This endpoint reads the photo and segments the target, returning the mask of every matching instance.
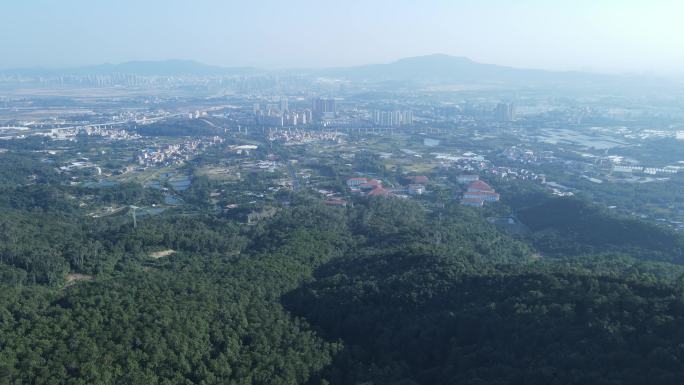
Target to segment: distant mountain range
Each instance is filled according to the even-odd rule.
[[[161,61],[131,61],[118,64],[104,64],[60,69],[26,68],[3,70],[0,73],[8,75],[39,76],[58,76],[63,75],[70,76],[108,75],[117,74],[147,76],[231,76],[245,74],[254,74],[264,71],[251,67],[223,67],[205,64],[190,60],[165,60]]]
[[[579,72],[563,72],[529,69],[521,69],[490,64],[479,63],[464,57],[458,57],[441,54],[406,58],[385,64],[376,64],[323,70],[324,74],[360,81],[408,81],[449,82],[477,83],[484,82],[504,83],[517,82],[546,82],[576,80],[585,81],[605,80],[609,76]]]
[[[490,64],[482,64],[463,57],[458,57],[441,54],[429,55],[402,59],[390,63],[319,69],[298,69],[271,71],[250,67],[223,67],[204,64],[190,60],[134,61],[117,64],[107,64],[61,69],[43,69],[39,68],[7,70],[0,71],[0,74],[38,77],[59,76],[64,75],[79,76],[120,74],[146,76],[242,76],[264,74],[292,74],[304,76],[341,78],[352,81],[375,82],[472,83],[511,84],[582,84],[591,85],[596,83],[609,84],[619,84],[629,80],[647,80],[647,77],[609,75],[572,71],[565,72],[530,69],[521,69]]]

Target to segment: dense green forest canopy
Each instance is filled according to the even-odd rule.
[[[585,254],[601,252],[622,252],[650,259],[658,259],[680,263],[684,262],[684,237],[673,230],[634,218],[617,215],[601,207],[576,198],[545,199],[540,203],[522,209],[517,212],[519,219],[533,231],[532,238],[533,244],[543,251],[555,256]]]
[[[345,348],[322,375],[340,384],[376,383],[467,384],[675,384],[683,377],[684,305],[680,290],[656,284],[646,284],[598,276],[562,273],[480,274],[459,275],[450,260],[396,255],[335,263],[321,272],[316,281],[301,288],[285,297],[286,306],[297,314],[305,317],[322,335],[345,342]]]
[[[0,188],[0,384],[599,384],[680,384],[684,357],[683,247],[681,235],[639,220],[618,215],[582,201],[510,193],[516,201],[491,210],[514,213],[530,230],[524,234],[509,234],[487,221],[488,213],[449,202],[437,212],[409,199],[352,199],[347,207],[326,207],[307,193],[288,193],[273,202],[275,215],[250,225],[230,213],[213,210],[209,200],[213,182],[189,169],[192,185],[181,195],[193,212],[168,211],[153,217],[140,217],[135,228],[126,205],[159,203],[163,198],[159,191],[130,182],[110,187],[71,186],[53,169],[10,156],[2,160],[16,165]],[[84,197],[102,204],[124,207],[119,216],[89,217],[77,202]],[[35,168],[37,177],[29,180],[19,175]],[[159,259],[151,257],[158,251],[172,251]]]
[[[195,119],[191,120],[185,119],[178,119],[176,120],[166,121],[136,126],[136,131],[142,135],[151,136],[187,137],[191,137],[212,136],[221,133],[221,129],[203,119]]]

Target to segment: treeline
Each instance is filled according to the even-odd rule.
[[[248,241],[239,228],[219,222],[205,222],[206,227],[198,226],[202,220],[186,218],[180,222],[195,225],[186,232],[200,236],[190,243],[202,251],[185,250],[166,260],[149,261],[143,265],[128,265],[125,271],[71,287],[62,292],[35,288],[8,288],[0,293],[0,384],[49,384],[58,383],[81,384],[302,384],[329,363],[339,348],[337,343],[324,341],[310,330],[306,323],[289,315],[279,303],[280,296],[296,287],[309,277],[316,266],[343,255],[349,238],[342,214],[320,207],[306,208],[301,207],[286,210],[269,224],[263,224],[252,230]],[[156,244],[176,232],[178,226],[140,229],[140,233],[127,232],[113,237],[141,242],[145,245]],[[206,233],[221,232],[215,238]]]
[[[188,137],[192,137],[213,136],[222,133],[221,129],[211,125],[202,119],[177,119],[136,126],[135,130],[141,135],[150,136]]]
[[[171,214],[140,221],[135,229],[127,216],[87,219],[80,212],[59,209],[58,202],[69,202],[67,195],[57,195],[45,210],[14,205],[0,219],[0,372],[0,384],[467,384],[678,384],[684,374],[684,313],[682,267],[665,261],[678,261],[666,251],[678,238],[659,227],[647,227],[580,202],[563,200],[533,201],[518,215],[531,230],[531,236],[510,236],[487,221],[482,212],[453,203],[432,213],[414,201],[399,199],[357,199],[347,208],[325,207],[316,199],[294,194],[273,216],[248,227],[211,210],[185,216]],[[551,231],[572,233],[567,246],[546,249],[538,235]],[[66,272],[92,274],[95,280],[63,287]],[[201,182],[183,198],[202,197],[209,187]],[[153,260],[149,252],[170,249],[176,253]],[[624,233],[612,231],[617,222]]]
[[[58,183],[61,179],[59,176],[58,171],[55,165],[22,155],[9,152],[0,153],[0,188],[4,188],[12,186],[32,184],[51,184]]]
[[[139,258],[144,251],[128,244],[130,240],[126,235],[132,231],[132,224],[129,215],[100,218],[90,218],[79,205],[82,200],[97,205],[112,204],[118,206],[133,204],[152,204],[161,202],[164,198],[158,190],[144,189],[139,184],[123,184],[110,188],[101,187],[89,188],[60,185],[35,184],[31,185],[0,188],[0,275],[4,276],[2,282],[13,285],[26,284],[59,284],[67,273],[95,274],[105,272],[111,272],[124,257],[124,249],[128,252],[128,258]],[[166,233],[166,243],[157,244],[160,248],[166,244],[192,244],[195,239],[184,242],[168,241],[183,233],[183,228],[172,231],[170,223],[178,223],[179,219],[163,218],[153,224],[142,223],[142,227],[152,225]],[[122,214],[128,214],[128,209],[123,209]],[[197,228],[197,223],[186,226]],[[205,231],[195,234],[211,234]]]
[[[209,217],[188,218],[176,217],[156,217],[152,220],[140,220],[137,229],[133,228],[130,217],[94,218],[83,218],[76,214],[48,214],[34,215],[14,210],[6,210],[0,218],[0,265],[4,265],[7,273],[14,271],[12,280],[9,275],[3,283],[16,285],[27,284],[60,284],[68,273],[103,274],[121,270],[128,262],[148,260],[150,251],[162,249],[171,249],[179,251],[211,253],[237,253],[246,240],[242,240],[235,223],[224,219]]]
[[[288,384],[308,382],[329,365],[341,346],[337,341],[324,341],[312,331],[305,320],[294,318],[285,311],[280,303],[281,297],[313,277],[315,269],[349,257],[407,249],[434,256],[458,244],[458,236],[449,237],[450,230],[438,231],[439,226],[417,205],[397,200],[373,200],[346,210],[325,207],[313,201],[297,199],[292,208],[284,208],[273,218],[248,228],[238,226],[217,216],[173,217],[154,222],[144,222],[135,230],[128,224],[96,226],[95,222],[79,227],[48,230],[56,236],[48,241],[64,251],[77,250],[76,245],[59,240],[92,236],[100,241],[92,249],[100,249],[100,254],[84,253],[87,263],[108,263],[109,270],[98,271],[95,282],[77,284],[61,291],[33,286],[7,288],[0,299],[0,344],[4,347],[0,355],[0,383],[127,383],[140,384],[185,383]],[[473,258],[480,248],[504,249],[506,237],[480,219],[482,228],[472,232],[480,235],[453,252],[471,259],[463,265],[471,270],[476,263],[484,264],[484,258]],[[177,250],[176,254],[156,261],[146,257],[144,253],[161,247]],[[523,258],[527,249],[522,245],[510,255],[511,261]],[[386,238],[398,243],[391,246],[380,241]],[[433,241],[440,237],[444,240],[432,247]],[[462,266],[454,266],[455,271],[463,271]],[[29,275],[36,270],[28,266]]]
[[[684,308],[681,267],[616,254],[540,260],[530,256],[527,246],[492,230],[475,211],[454,206],[441,215],[427,216],[409,203],[398,200],[372,200],[351,216],[352,231],[358,231],[359,244],[354,255],[332,261],[320,267],[310,282],[283,297],[287,309],[307,320],[318,333],[331,341],[343,341],[344,348],[314,380],[336,384],[588,384],[676,384],[684,373],[682,344],[684,340]],[[443,248],[436,246],[442,242],[449,246]]]
[[[684,339],[684,304],[681,290],[660,284],[643,284],[600,276],[563,273],[479,274],[455,275],[449,261],[394,256],[380,259],[376,257],[339,263],[323,272],[316,281],[286,296],[285,303],[296,314],[303,316],[323,335],[330,339],[345,341],[345,348],[319,376],[334,384],[378,383],[386,384],[677,384],[684,374],[682,343]]]
[[[543,252],[553,256],[591,254],[605,252],[619,252],[645,259],[653,259],[679,263],[684,263],[684,237],[673,230],[635,218],[615,214],[603,208],[578,198],[550,198],[518,211],[518,218],[532,230],[531,240],[534,246]]]

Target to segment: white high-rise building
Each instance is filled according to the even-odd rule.
[[[378,126],[387,127],[393,127],[400,126],[409,125],[413,124],[413,116],[412,111],[403,111],[397,110],[391,111],[375,110],[373,113],[373,123]]]
[[[497,121],[504,122],[509,122],[514,120],[515,114],[515,108],[513,103],[498,103],[495,109],[494,114]]]

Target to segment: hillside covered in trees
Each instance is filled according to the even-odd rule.
[[[70,196],[88,194],[104,198],[102,191],[50,184],[41,186],[2,186],[0,228],[0,384],[590,384],[678,384],[684,373],[684,303],[681,236],[659,227],[612,214],[580,201],[551,199],[519,210],[518,217],[530,230],[529,234],[511,235],[489,223],[482,212],[451,203],[436,214],[411,201],[396,199],[359,199],[347,208],[326,207],[304,195],[290,194],[272,217],[250,226],[227,214],[202,210],[193,215],[166,214],[141,220],[134,229],[127,214],[85,219]],[[110,200],[120,202],[161,199],[136,185],[122,185],[108,192]],[[162,249],[174,252],[157,260],[149,256]]]

